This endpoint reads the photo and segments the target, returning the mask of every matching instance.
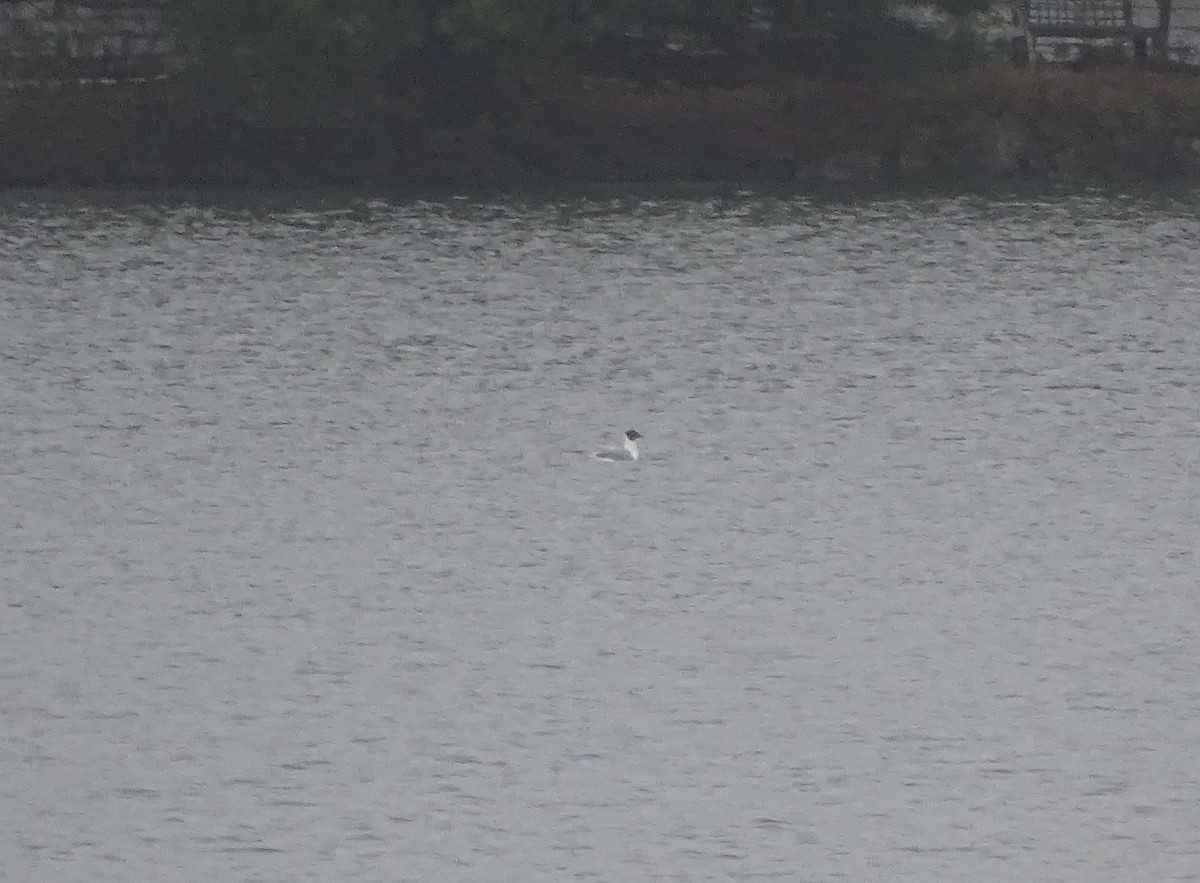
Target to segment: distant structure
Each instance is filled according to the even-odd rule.
[[[1140,64],[1145,64],[1152,58],[1156,63],[1167,64],[1170,43],[1172,0],[1015,0],[1014,5],[1014,24],[1022,33],[1026,55],[1031,66],[1044,56],[1044,45],[1039,47],[1039,41],[1052,44],[1055,55],[1072,48],[1124,44]]]
[[[126,80],[155,77],[166,72],[177,53],[176,41],[165,20],[164,0],[0,0],[0,78],[7,81]]]

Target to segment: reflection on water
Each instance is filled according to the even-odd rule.
[[[12,833],[0,856],[13,879],[580,880],[1000,880],[1193,879],[1200,826],[1196,563],[1200,314],[1194,202],[1102,197],[883,200],[850,204],[748,196],[384,203],[347,199],[253,208],[163,199],[118,206],[10,197],[0,223],[0,491],[1,815]],[[585,454],[633,425],[646,435],[639,464],[599,464]]]

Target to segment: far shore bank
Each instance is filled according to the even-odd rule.
[[[199,104],[169,81],[118,85],[10,85],[0,90],[0,187],[101,187],[458,186],[625,181],[733,180],[754,183],[915,185],[1094,184],[1118,186],[1172,179],[1200,183],[1200,77],[1126,69],[1080,72],[994,69],[876,81],[795,81],[724,88],[660,84],[649,88],[614,78],[591,78],[543,96],[511,101],[451,124],[433,124],[405,100],[374,101],[303,119],[256,118]]]

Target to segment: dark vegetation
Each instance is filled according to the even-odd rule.
[[[854,181],[1158,176],[1197,173],[1200,160],[1200,83],[1125,69],[1082,75],[1019,71],[989,56],[962,28],[922,29],[897,16],[893,0],[158,0],[178,45],[164,76],[114,82],[24,82],[0,92],[0,181],[23,184],[144,185],[485,184],[526,181],[691,178]],[[992,5],[988,0],[939,0],[950,21]]]

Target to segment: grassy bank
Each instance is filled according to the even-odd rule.
[[[302,186],[322,184],[428,185],[435,183],[470,185],[542,181],[709,179],[947,183],[1025,181],[1122,183],[1172,177],[1200,181],[1200,78],[1122,70],[1084,73],[996,70],[867,82],[793,81],[725,88],[664,84],[648,88],[616,79],[588,78],[535,96],[527,93],[464,119],[431,124],[428,99],[408,97],[361,102],[299,117],[252,116],[191,99],[189,89],[169,82],[100,86],[9,86],[0,91],[0,183],[10,186]]]

